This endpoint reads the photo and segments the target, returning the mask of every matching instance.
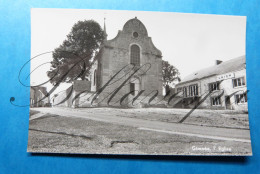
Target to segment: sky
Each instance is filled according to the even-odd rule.
[[[104,18],[106,18],[106,29],[108,36],[108,40],[113,39],[128,20],[136,17],[145,25],[148,32],[148,36],[151,37],[154,44],[162,53],[163,59],[168,61],[178,69],[182,78],[198,70],[214,65],[216,60],[220,60],[224,61],[245,55],[246,41],[246,16],[240,16],[214,15],[185,13],[163,12],[125,11],[113,10],[96,10],[74,9],[53,9],[33,8],[31,11],[31,57],[44,53],[53,51],[56,48],[65,40],[73,25],[80,20],[88,20],[92,19],[98,22],[103,29],[104,23]],[[31,60],[31,76],[30,85],[37,85],[49,80],[46,73],[50,68],[49,62],[52,60],[52,54],[48,53]],[[63,84],[53,93],[57,93],[69,87],[72,84]],[[52,87],[51,83],[44,84],[49,91]],[[44,63],[44,64],[35,70],[33,69]]]

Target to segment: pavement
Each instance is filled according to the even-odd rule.
[[[53,108],[33,108],[31,109],[42,113],[37,114],[37,118],[44,115],[48,113],[66,117],[72,117],[81,118],[104,122],[121,125],[131,126],[137,129],[158,132],[169,134],[173,134],[182,135],[219,140],[235,141],[249,143],[251,142],[250,137],[250,131],[246,129],[221,128],[215,127],[209,127],[205,126],[193,125],[182,123],[171,123],[163,122],[156,120],[146,120],[138,118],[134,118],[124,117],[117,115],[119,109],[115,109],[99,108],[95,109],[91,108],[82,109],[62,108],[55,107]],[[176,109],[172,109],[173,114]]]

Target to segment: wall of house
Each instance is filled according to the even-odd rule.
[[[41,87],[36,87],[30,88],[30,106],[33,107],[43,107],[50,103],[50,99],[49,97],[45,97],[46,92],[47,94],[46,87],[43,87],[39,86]]]
[[[35,90],[31,88],[30,89],[30,106],[33,107],[34,107],[35,97]]]
[[[241,87],[238,87],[234,88],[233,85],[233,79],[241,77],[245,77],[245,81],[246,79],[246,69],[242,69],[234,72],[234,77],[232,78],[223,80],[220,84],[220,90],[215,92],[210,95],[206,96],[209,92],[209,84],[217,81],[217,75],[198,80],[191,82],[183,83],[185,84],[176,85],[176,89],[182,87],[187,87],[187,94],[189,91],[188,87],[191,85],[196,84],[198,85],[199,99],[200,100],[205,99],[199,106],[198,108],[217,109],[227,109],[226,104],[225,97],[237,92],[237,94],[245,92],[247,90],[246,85]],[[234,95],[230,97],[231,108],[229,109],[238,110],[245,110],[245,112],[248,108],[247,103],[239,104],[238,105],[235,101],[235,97]],[[221,97],[221,105],[219,106],[212,106],[211,99],[211,97],[217,96],[221,94],[223,90],[224,93]],[[192,105],[184,106],[187,108],[193,108],[195,104],[190,104]],[[183,96],[183,93],[181,93],[177,96]]]
[[[63,91],[57,94],[57,96],[52,99],[53,104],[51,104],[55,107],[72,107],[72,98],[74,98],[75,94],[73,90],[73,86],[70,86],[70,87]]]
[[[233,85],[232,79],[228,79],[223,81],[222,84],[221,84],[225,91],[225,95],[230,95],[236,92],[238,92],[235,94],[242,94],[242,93],[247,91],[246,74],[246,69],[242,69],[244,70],[241,70],[234,72],[234,78],[245,77],[245,86],[237,87],[234,88]],[[235,99],[234,94],[230,99],[231,101],[232,109],[237,110],[248,110],[248,106],[247,103],[240,104],[235,103]],[[225,101],[224,98],[223,100]]]
[[[89,81],[76,80],[72,83],[74,84],[64,91],[59,93],[54,99],[53,104],[53,106],[62,107],[71,107],[75,108],[80,107],[92,107],[91,104],[91,102],[94,96],[95,92],[91,91],[91,82]]]

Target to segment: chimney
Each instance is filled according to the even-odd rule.
[[[222,63],[224,61],[218,60],[216,60],[215,64],[218,65]]]

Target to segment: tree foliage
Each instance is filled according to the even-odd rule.
[[[169,84],[175,81],[179,81],[178,82],[181,80],[179,74],[180,76],[180,74],[177,68],[172,65],[167,61],[165,61],[163,60],[162,72],[163,80],[163,84],[166,88],[166,91],[169,90]]]
[[[58,82],[71,82],[76,79],[80,78],[84,81],[89,74],[89,70],[91,63],[92,58],[96,55],[100,48],[100,46],[104,39],[104,32],[98,23],[93,20],[86,20],[84,21],[78,21],[72,28],[71,32],[67,36],[67,37],[59,47],[54,50],[52,55],[54,60],[51,63],[51,67],[47,74],[52,84],[56,84]]]

